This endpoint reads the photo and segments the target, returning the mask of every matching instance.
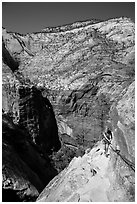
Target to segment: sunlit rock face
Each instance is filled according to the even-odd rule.
[[[135,162],[135,82],[134,82],[130,84],[130,86],[125,88],[121,94],[120,99],[117,103],[116,105],[111,108],[110,115],[112,120],[112,124],[114,132],[114,136],[116,144],[119,145],[121,151],[123,155],[124,155],[129,159],[134,162]]]
[[[4,53],[9,53],[11,58],[4,64],[7,57],[3,58],[3,94],[4,98],[3,102],[4,112],[11,112],[13,116],[13,122],[16,124],[20,123],[22,127],[26,127],[32,142],[39,144],[41,149],[54,149],[57,143],[57,149],[60,149],[60,143],[56,134],[57,126],[61,144],[61,149],[52,157],[55,169],[59,172],[66,167],[74,156],[82,156],[86,148],[92,148],[95,143],[103,138],[103,133],[107,126],[110,128],[113,134],[113,139],[112,143],[114,148],[120,150],[121,154],[132,163],[134,163],[135,157],[135,147],[134,143],[135,135],[134,99],[135,53],[135,25],[129,18],[122,18],[112,19],[105,21],[92,21],[80,22],[55,28],[47,28],[39,32],[23,35],[21,34],[8,32],[3,28]],[[101,155],[97,159],[100,163],[103,156],[107,162],[106,175],[110,171],[113,177],[110,176],[106,185],[109,189],[104,192],[97,188],[101,196],[98,201],[130,201],[134,200],[134,174],[132,169],[127,167],[123,160],[118,156],[112,151],[109,158]],[[19,85],[20,89],[15,88],[16,91],[12,91],[12,84],[18,84],[19,78],[23,85],[25,83],[26,89],[22,91],[22,85]],[[73,201],[85,198],[78,198],[77,194],[71,197],[71,192],[70,197],[62,198],[58,197],[59,200],[67,200]],[[51,139],[49,145],[45,140],[44,134]],[[14,75],[7,66],[14,65]],[[86,199],[91,200],[96,200],[91,191],[91,195]],[[24,99],[20,100],[20,93],[24,94]],[[47,192],[44,198],[48,202]],[[64,181],[67,176],[62,173]],[[54,124],[54,128],[50,123],[52,120]],[[125,190],[121,187],[124,182]],[[22,109],[22,104],[24,104],[25,109]],[[41,123],[41,129],[39,125],[37,121]],[[28,106],[33,108],[28,110]],[[24,118],[22,122],[21,116]],[[18,67],[18,72],[15,68]],[[8,93],[11,89],[11,94]],[[57,121],[57,125],[56,124],[55,117]],[[39,131],[39,138],[37,136]]]
[[[95,145],[91,151],[85,153],[83,157],[74,158],[66,169],[63,171],[51,181],[40,195],[37,200],[39,202],[121,202],[134,201],[134,178],[133,180],[134,172],[119,158],[110,148],[109,152],[109,156],[106,156],[105,149],[103,141],[100,142]]]
[[[118,97],[121,92],[132,83],[134,76],[134,24],[129,18],[118,18],[100,22],[92,21],[77,23],[63,27],[44,29],[43,31],[24,35],[21,35],[17,33],[9,33],[4,30],[3,38],[7,48],[20,62],[19,70],[33,82],[39,87],[43,87],[50,92],[45,92],[53,106],[57,116],[58,116],[58,112],[67,118],[67,125],[73,129],[73,136],[83,137],[87,141],[95,140],[100,138],[99,136],[104,128],[104,124],[108,117],[109,110],[112,104]],[[17,53],[14,52],[14,47],[20,47],[22,49]]]

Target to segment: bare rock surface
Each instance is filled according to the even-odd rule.
[[[39,194],[43,189],[46,184],[56,175],[56,171],[50,164],[48,157],[47,158],[41,157],[43,151],[39,152],[37,146],[33,144],[30,140],[27,139],[27,133],[18,126],[13,123],[11,118],[4,114],[2,118],[3,118],[3,124],[2,128],[3,132],[3,163],[2,161],[3,169],[2,168],[3,176],[3,191],[4,195],[3,201],[7,201],[8,198],[10,201],[14,201],[13,197],[15,193],[17,201],[35,201]],[[8,193],[10,191],[12,197],[8,197]]]
[[[58,130],[52,106],[47,98],[43,97],[40,90],[39,90],[27,79],[19,72],[16,66],[17,65],[16,61],[6,48],[3,42],[3,60],[5,64],[3,65],[6,70],[9,70],[10,76],[5,74],[5,77],[3,77],[3,117],[2,115],[3,123],[3,169],[3,201],[35,201],[39,194],[45,186],[57,173],[56,169],[53,168],[50,161],[49,156],[53,151],[57,151],[61,146],[58,135]]]
[[[127,88],[125,88],[121,94],[121,98],[118,102],[117,105],[111,107],[110,114],[110,115],[112,119],[112,124],[114,132],[114,137],[116,141],[116,142],[120,149],[123,155],[124,155],[128,158],[134,162],[135,162],[135,82],[134,82]]]
[[[134,194],[133,189],[134,181],[131,179],[134,174],[125,163],[118,158],[112,150],[109,151],[110,156],[106,156],[105,149],[103,141],[98,142],[95,147],[91,150],[89,152],[85,153],[83,157],[74,158],[66,169],[63,171],[51,181],[40,195],[37,201],[40,202],[119,202],[134,201]],[[123,175],[120,174],[122,167]]]
[[[38,200],[51,201],[99,201],[134,201],[134,180],[135,140],[134,94],[135,86],[135,24],[128,18],[123,17],[104,21],[92,20],[54,28],[46,28],[40,32],[31,33],[24,35],[17,33],[9,32],[3,29],[3,112],[10,114],[13,123],[20,126],[23,130],[27,132],[27,139],[44,154],[48,152],[53,153],[50,158],[55,169],[59,174],[47,187]],[[80,161],[87,157],[87,153],[82,157],[86,149],[94,147],[95,142],[102,141],[104,130],[109,127],[113,135],[113,146],[123,157],[118,156],[110,147],[110,156],[106,157],[103,150],[104,146],[102,143],[99,144],[100,150],[98,154],[94,148],[89,155],[93,160],[93,164],[97,160],[99,169],[89,183],[77,184],[83,186],[75,188],[76,192],[74,195],[70,190],[69,177],[67,178],[69,169],[73,168],[73,163]],[[75,169],[74,173],[74,177],[81,176],[81,171]],[[65,169],[69,164],[74,156],[78,157],[67,169]],[[77,189],[84,189],[84,184],[86,189],[91,188],[91,191],[83,192]],[[57,178],[57,189],[53,186]],[[64,188],[65,182],[68,187],[68,191]],[[97,186],[91,185],[94,180]],[[77,179],[76,184],[83,180]],[[89,174],[84,180],[89,179]],[[59,151],[56,154],[53,150]],[[101,178],[106,185],[103,184]],[[88,164],[86,163],[89,172]],[[102,161],[104,161],[104,167]]]
[[[108,112],[113,102],[118,99],[120,93],[133,82],[134,74],[134,32],[134,24],[130,19],[122,17],[124,18],[111,19],[106,21],[90,21],[78,23],[62,27],[45,29],[40,32],[32,33],[24,35],[3,31],[3,38],[5,45],[9,51],[20,62],[19,69],[22,74],[26,76],[39,87],[43,87],[47,91],[43,91],[53,105],[57,120],[58,120],[58,113],[60,113],[67,119],[67,124],[73,131],[73,137],[84,137],[84,141],[98,140],[102,131],[105,122],[108,118]],[[18,51],[15,52],[16,48]]]

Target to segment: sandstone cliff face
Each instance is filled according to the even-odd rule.
[[[48,156],[52,151],[56,151],[61,147],[60,142],[58,136],[58,130],[53,110],[51,105],[48,99],[43,97],[40,90],[39,90],[27,79],[18,71],[17,62],[14,58],[9,52],[3,44],[3,54],[4,68],[9,69],[10,76],[4,72],[3,81],[3,127],[3,201],[35,201],[39,194],[43,190],[44,186],[57,174],[56,168],[55,170],[50,163]],[[6,67],[7,64],[10,67]]]
[[[15,124],[21,124],[22,127],[27,129],[28,134],[32,142],[37,144],[40,148],[45,150],[55,148],[56,143],[60,146],[56,139],[56,128],[55,119],[52,113],[54,110],[57,121],[59,135],[62,146],[58,153],[53,155],[54,164],[57,171],[59,172],[66,167],[70,161],[70,157],[81,155],[88,148],[92,148],[95,143],[103,138],[103,132],[107,126],[110,128],[113,134],[113,147],[120,150],[121,155],[124,155],[127,160],[134,164],[135,157],[134,148],[135,129],[134,112],[134,81],[135,69],[134,64],[135,44],[134,40],[135,28],[134,24],[129,18],[118,18],[105,21],[89,21],[56,28],[47,28],[40,32],[23,35],[9,32],[3,29],[3,41],[6,49],[14,61],[13,62],[9,56],[7,65],[14,64],[14,78],[10,69],[3,63],[3,73],[4,89],[3,93],[4,99],[4,111],[11,112],[14,119]],[[118,186],[127,179],[127,184],[125,184],[126,191],[120,190],[121,196],[117,199],[118,192],[114,196],[112,200],[104,193],[105,197],[100,197],[108,201],[127,201],[134,200],[134,196],[126,192],[132,187],[131,194],[134,190],[134,175],[129,171],[130,176],[126,176],[121,157],[117,160],[117,155],[112,153],[110,158],[105,158],[107,160],[112,172],[114,172],[114,177],[111,177],[113,193],[115,188],[113,182]],[[17,88],[9,94],[12,86],[17,79],[21,78],[26,88],[22,90],[22,85]],[[63,156],[63,161],[68,161],[60,168],[60,160]],[[47,135],[47,139],[51,138],[51,143],[46,143],[44,135]],[[130,182],[128,178],[132,178],[132,184],[128,186]],[[7,83],[10,88],[7,95]],[[32,111],[28,111],[28,107],[32,107]],[[91,196],[88,200],[95,200]],[[16,65],[18,65],[18,71],[16,71]],[[51,102],[53,109],[47,100]],[[105,168],[107,174],[109,168]],[[51,124],[55,124],[54,129]],[[48,201],[47,196],[44,200]],[[5,56],[3,61],[7,59]],[[13,107],[10,106],[13,102]],[[58,198],[62,201],[64,199]]]
[[[30,136],[30,139],[34,144],[45,145],[45,151],[51,150],[52,148],[59,149],[60,145],[58,139],[58,130],[53,110],[51,105],[48,99],[43,97],[41,91],[37,89],[31,81],[18,71],[17,60],[14,59],[6,48],[3,41],[3,59],[4,63],[9,67],[12,71],[9,77],[6,73],[3,77],[4,81],[3,86],[3,112],[10,112],[12,115],[14,124],[19,124],[22,128],[26,130]],[[5,69],[5,64],[4,66]]]
[[[48,96],[55,109],[60,112],[60,108],[62,114],[76,112],[80,115],[85,116],[89,116],[93,123],[88,124],[89,119],[85,117],[82,123],[88,125],[88,127],[84,127],[86,140],[90,140],[90,135],[95,135],[95,139],[102,131],[102,117],[106,116],[107,114],[102,115],[101,106],[107,112],[113,101],[118,97],[122,90],[132,82],[134,74],[134,23],[126,18],[119,18],[97,23],[87,22],[82,24],[77,28],[78,24],[71,26],[71,29],[64,28],[45,30],[41,32],[24,35],[22,35],[15,33],[8,33],[4,31],[4,42],[9,50],[20,62],[19,68],[21,72],[37,85],[50,90]],[[82,125],[78,116],[68,118],[68,125],[72,127],[76,136],[78,132],[82,132],[81,127]],[[16,53],[14,47],[20,47],[20,51]],[[33,51],[33,55],[28,53]],[[105,101],[101,102],[102,97]],[[79,123],[79,130],[77,129]]]
[[[111,107],[110,114],[112,119],[112,123],[114,135],[115,141],[116,139],[116,144],[120,146],[119,147],[123,155],[124,155],[132,161],[135,162],[135,106],[135,82],[133,82],[129,87],[125,88],[121,94],[121,98],[117,103],[116,105]]]

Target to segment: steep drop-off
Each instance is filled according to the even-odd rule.
[[[3,64],[3,84],[4,112],[10,112],[13,118],[13,123],[20,124],[27,133],[30,140],[40,148],[40,151],[47,151],[53,149],[59,149],[59,144],[57,134],[57,125],[61,145],[61,149],[50,158],[55,169],[59,172],[66,167],[74,156],[82,156],[84,152],[87,148],[92,148],[97,141],[104,138],[103,134],[108,126],[113,135],[113,148],[119,150],[121,155],[133,166],[135,158],[135,146],[134,142],[135,138],[134,96],[135,56],[135,25],[129,18],[122,18],[112,19],[105,21],[89,21],[76,23],[62,27],[52,28],[47,28],[39,32],[22,35],[18,33],[7,32],[4,28],[3,33],[4,53],[10,53],[11,58],[3,57],[3,62],[8,65]],[[118,187],[126,176],[127,179],[127,185],[125,184],[125,190],[121,191],[121,197],[116,199],[115,195],[112,200],[106,196],[105,201],[134,201],[134,175],[129,164],[129,172],[130,176],[127,176],[124,170],[122,157],[118,156],[118,163],[117,160],[117,154],[113,153],[106,159],[114,175],[110,179],[112,182],[112,195],[115,191],[114,182]],[[14,89],[14,84],[18,84],[19,79],[27,87],[22,89],[22,85],[18,86]],[[14,64],[14,75],[8,67],[10,64]],[[105,173],[107,174],[109,168],[105,168]],[[131,185],[128,185],[130,183],[129,178],[132,178]],[[15,91],[10,91],[12,86]],[[17,71],[15,65],[19,65]],[[102,156],[96,159],[100,161]],[[91,195],[90,201],[94,200]],[[50,185],[51,195],[53,193]],[[53,110],[56,113],[54,118]],[[49,200],[44,196],[45,201]],[[49,105],[49,100],[53,106]],[[60,202],[64,200],[59,198]],[[56,127],[55,116],[57,121]],[[23,93],[23,101],[21,98]],[[125,193],[127,195],[124,200]],[[127,193],[128,189],[130,193]]]
[[[3,126],[2,130],[3,132],[3,159],[2,163],[3,181],[3,201],[35,201],[39,194],[43,189],[48,182],[57,174],[57,170],[52,166],[50,161],[49,156],[53,151],[57,151],[61,146],[58,135],[58,130],[55,117],[52,106],[48,99],[43,97],[40,90],[39,90],[27,79],[18,71],[18,63],[12,56],[6,48],[3,42],[3,60],[6,65],[4,65],[10,73],[9,81],[4,81],[3,86],[3,114],[2,118]]]

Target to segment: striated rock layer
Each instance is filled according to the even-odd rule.
[[[110,157],[105,159],[114,174],[110,179],[112,183],[113,192],[112,200],[104,193],[101,199],[108,201],[127,201],[134,200],[134,176],[131,167],[129,171],[132,174],[128,177],[122,167],[123,157],[129,163],[134,166],[135,154],[135,146],[134,142],[135,138],[134,95],[135,83],[134,85],[135,67],[135,24],[129,19],[124,17],[102,21],[92,21],[80,22],[56,28],[47,28],[39,32],[22,35],[18,33],[8,32],[3,28],[3,105],[4,113],[10,113],[13,119],[13,123],[21,126],[27,133],[29,140],[43,152],[52,152],[51,148],[56,150],[60,148],[60,143],[57,136],[57,125],[62,148],[51,156],[53,167],[59,172],[66,167],[74,156],[81,156],[86,148],[92,148],[95,143],[103,138],[103,132],[109,127],[113,135],[113,148],[119,150],[122,157],[119,156],[118,163],[116,155],[110,154]],[[118,193],[113,185],[116,182],[116,188],[120,189],[120,197],[116,198]],[[127,184],[124,184],[125,192],[121,186],[121,182],[125,182],[127,178]],[[109,168],[105,168],[105,173],[109,172]],[[19,90],[17,87],[18,81],[20,81]],[[13,74],[8,67],[12,67]],[[96,159],[100,162],[101,156]],[[95,199],[89,196],[89,200]],[[110,181],[105,184],[109,186]],[[46,196],[44,200],[49,200]],[[132,180],[131,184],[128,178]],[[57,121],[56,126],[55,116]],[[53,109],[55,113],[54,118]],[[75,200],[75,197],[71,201]]]
[[[119,18],[101,22],[86,22],[75,24],[71,26],[62,27],[54,29],[46,29],[40,32],[23,35],[7,32],[3,29],[3,39],[8,50],[20,63],[19,70],[39,87],[44,87],[43,94],[48,97],[57,113],[56,117],[58,121],[58,112],[67,118],[67,125],[73,129],[73,136],[84,137],[84,140],[91,141],[91,134],[92,136],[92,140],[98,140],[104,126],[103,121],[107,120],[110,107],[115,100],[118,100],[119,95],[125,87],[127,87],[132,83],[134,76],[134,24],[129,18]]]

